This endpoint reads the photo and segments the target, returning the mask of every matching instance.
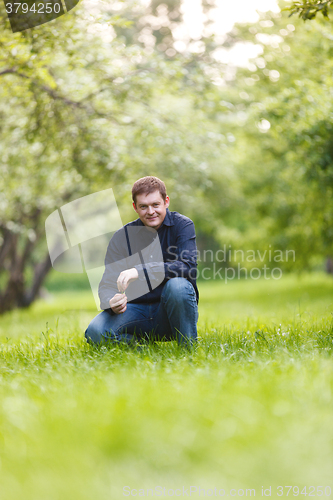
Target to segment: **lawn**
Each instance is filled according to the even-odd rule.
[[[83,341],[83,330],[96,311],[90,291],[71,290],[54,292],[27,311],[16,311],[3,316],[0,321],[1,361],[0,366],[0,499],[16,500],[118,499],[128,495],[162,498],[176,494],[193,498],[208,496],[262,496],[262,488],[274,498],[289,496],[329,496],[333,488],[332,472],[333,468],[333,279],[319,273],[271,280],[200,283],[199,343],[193,353],[180,349],[173,343],[147,345],[140,353],[127,347],[93,348]]]

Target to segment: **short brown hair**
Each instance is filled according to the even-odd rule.
[[[166,191],[166,187],[163,181],[156,177],[152,176],[147,176],[142,178],[141,178],[135,182],[132,188],[132,198],[134,203],[136,204],[136,196],[140,194],[149,194],[154,192],[158,190],[160,193],[165,203],[167,194]]]

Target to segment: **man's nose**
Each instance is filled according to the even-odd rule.
[[[148,206],[148,213],[150,214],[154,213],[154,208],[152,206]]]

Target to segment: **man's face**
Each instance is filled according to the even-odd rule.
[[[169,198],[167,195],[165,203],[159,191],[158,190],[154,192],[149,194],[140,194],[136,196],[136,203],[133,203],[134,210],[136,211],[140,219],[145,226],[153,228],[157,230],[162,224],[166,215],[166,210],[169,205]]]

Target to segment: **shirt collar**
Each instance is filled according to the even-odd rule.
[[[174,224],[172,215],[167,207],[166,211],[166,215],[164,220],[162,224],[163,225],[169,226],[173,226]]]

